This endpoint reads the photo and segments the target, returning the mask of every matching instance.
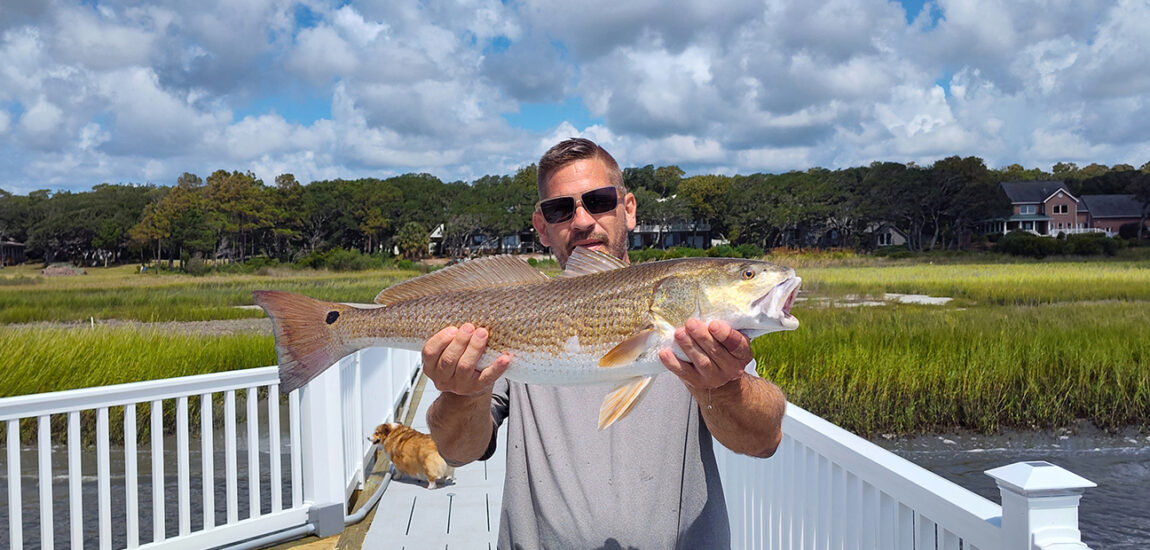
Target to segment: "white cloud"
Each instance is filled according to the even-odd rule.
[[[145,29],[119,24],[113,21],[114,17],[102,17],[85,8],[61,10],[57,21],[56,44],[61,62],[76,64],[96,70],[145,65],[150,57],[153,39],[153,35]]]
[[[1016,162],[1046,168],[1058,161],[1143,164],[1150,149],[1143,121],[1150,117],[1150,6],[1143,1],[941,0],[910,24],[896,2],[766,0],[687,0],[670,9],[657,0],[587,2],[460,0],[451,4],[357,0],[339,6],[320,0],[213,0],[140,6],[123,0],[105,0],[97,6],[18,2],[0,16],[0,166],[20,188],[67,186],[85,188],[100,181],[173,181],[183,171],[252,170],[269,183],[279,172],[294,172],[300,180],[427,171],[447,180],[510,172],[533,161],[557,140],[582,134],[606,145],[623,165],[676,164],[695,170],[730,173],[864,165],[876,160],[930,162],[949,155],[979,155],[994,167]],[[588,113],[535,121],[538,132],[511,127],[503,115],[519,112],[524,103],[586,105]],[[314,14],[305,29],[296,18],[305,8]]]

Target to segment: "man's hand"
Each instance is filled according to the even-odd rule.
[[[664,365],[681,379],[691,388],[697,390],[707,390],[720,387],[740,377],[744,372],[744,368],[753,358],[748,339],[724,321],[711,321],[708,325],[696,319],[688,319],[686,325],[675,330],[675,341],[690,361],[682,361],[669,349],[660,350],[659,357]]]
[[[446,327],[427,340],[422,350],[424,372],[434,383],[438,390],[463,396],[475,396],[490,392],[495,382],[506,370],[511,360],[511,355],[503,354],[491,364],[480,370],[477,366],[486,349],[488,333],[485,328],[477,328],[469,322],[459,327]]]

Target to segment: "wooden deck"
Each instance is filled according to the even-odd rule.
[[[374,511],[372,521],[363,541],[362,548],[427,549],[492,549],[496,547],[505,470],[504,442],[502,432],[496,454],[488,461],[472,463],[456,470],[454,482],[433,490],[427,489],[426,482],[405,478],[392,480]],[[439,394],[432,383],[425,386],[416,409],[411,426],[427,434],[426,410]]]

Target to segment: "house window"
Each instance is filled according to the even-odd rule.
[[[878,246],[891,246],[892,242],[891,236],[889,232],[884,233],[880,233],[877,235],[878,239]]]
[[[1021,205],[1019,213],[1022,214],[1035,214],[1035,209],[1036,209],[1035,205]]]
[[[1054,210],[1052,211],[1056,214],[1068,214],[1068,205],[1064,204],[1059,205],[1054,205]]]

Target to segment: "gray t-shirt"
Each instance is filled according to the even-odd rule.
[[[507,464],[498,545],[499,549],[635,549],[642,550],[685,549],[722,549],[730,547],[729,522],[709,432],[691,395],[678,378],[669,373],[655,377],[644,400],[625,418],[603,431],[597,429],[598,412],[603,398],[613,385],[576,386],[572,387],[524,384],[501,378],[493,389],[492,411],[497,427],[507,421]],[[494,433],[487,457],[495,449]]]

